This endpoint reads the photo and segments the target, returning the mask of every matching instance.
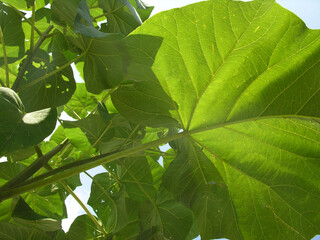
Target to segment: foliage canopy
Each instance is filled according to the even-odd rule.
[[[0,165],[0,239],[173,239],[192,239],[200,234],[202,239],[225,238],[238,240],[267,239],[309,239],[320,232],[320,107],[320,30],[309,30],[298,17],[271,0],[257,0],[249,2],[226,0],[211,0],[160,13],[148,19],[152,9],[139,0],[1,0],[0,5],[0,112],[0,154],[8,159]],[[79,173],[100,165],[107,171],[94,176],[88,203],[95,211],[94,217],[72,191],[80,184]],[[61,220],[67,217],[64,201],[70,193],[88,214],[77,217],[66,234],[61,228]],[[71,63],[78,69],[85,83],[75,83]],[[168,143],[171,148],[164,152],[159,147]],[[67,113],[73,120],[63,120],[62,112]],[[31,17],[27,18],[23,10],[31,11]],[[53,133],[48,140],[43,140]]]

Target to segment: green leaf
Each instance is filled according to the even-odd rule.
[[[149,18],[151,13],[154,8],[153,6],[150,6],[143,2],[144,1],[138,0],[129,0],[131,4],[135,7],[140,17],[143,22]]]
[[[139,15],[135,9],[132,5],[128,0],[110,0],[112,1],[104,0],[99,0],[99,6],[103,9],[105,14],[107,17],[107,23],[105,24],[106,32],[115,33],[122,33],[123,35],[127,35],[143,23],[142,22]]]
[[[26,194],[24,197],[25,202],[30,206],[35,213],[45,216],[49,218],[60,220],[64,217],[65,217],[65,206],[63,201],[61,201],[61,197],[59,193],[57,193],[57,189],[56,185],[50,185],[45,188],[40,189],[37,191],[33,193]]]
[[[199,147],[192,142],[186,139],[174,141],[177,146],[177,156],[167,169],[163,177],[163,184],[173,195],[173,196],[192,210],[202,239],[210,239],[213,235],[217,238],[225,237],[229,239],[243,239],[237,226],[233,221],[236,216],[234,210],[234,206],[230,200],[228,190],[217,170],[208,157],[206,157]]]
[[[95,149],[92,146],[88,140],[86,136],[80,128],[69,128],[64,129],[64,131],[65,134],[73,146],[75,147],[84,153],[89,154],[87,155],[93,154],[95,153]]]
[[[9,200],[6,200],[2,202],[1,201],[0,208],[0,222],[9,222],[9,221],[11,218],[11,211],[12,199],[7,199]]]
[[[16,222],[29,227],[31,228],[34,227],[40,230],[47,231],[55,231],[59,229],[61,229],[61,223],[52,219],[50,219],[44,216],[42,216],[34,212],[22,198],[20,197],[12,212],[12,216]]]
[[[53,0],[52,3],[51,7],[52,13],[52,20],[58,24],[64,26],[68,25],[73,29],[74,27],[75,19],[77,15],[78,11],[78,7],[81,1],[82,0],[71,0],[67,1],[61,0]]]
[[[168,239],[185,239],[189,233],[192,223],[192,214],[190,210],[172,198],[172,195],[162,188],[158,193],[156,202],[153,204],[145,204],[141,214],[143,230],[149,230],[155,231],[154,234],[157,234],[154,239],[163,239],[163,236]],[[161,232],[156,233],[160,228]]]
[[[96,227],[90,218],[86,215],[81,215],[76,218],[72,224],[68,232],[67,233],[67,239],[73,239],[84,240],[98,238],[100,234]]]
[[[1,1],[9,5],[13,6],[18,9],[23,10],[31,10],[30,7],[33,6],[33,0],[5,0]],[[38,0],[36,1],[35,2],[36,8],[41,8],[48,4],[49,2],[49,0]]]
[[[4,222],[0,223],[0,239],[6,240],[7,239],[23,240],[27,239],[34,240],[48,240],[49,237],[45,232],[34,229],[16,225],[8,222]]]
[[[20,172],[25,168],[25,165],[24,165],[20,163],[5,162],[1,162],[0,165],[0,178],[4,179],[5,180],[9,180],[19,173]]]
[[[23,56],[25,52],[24,43],[25,38],[21,23],[21,16],[14,11],[11,7],[7,6],[0,2],[0,25],[3,35],[3,39],[5,46],[7,59],[8,63],[12,63],[19,59]],[[0,43],[1,47],[0,56],[0,65],[4,64],[3,52],[1,42]]]
[[[65,110],[66,113],[70,116],[74,118],[76,118],[75,113],[81,118],[85,118],[92,110],[96,108],[97,104],[98,101],[103,99],[106,95],[107,93],[104,92],[100,95],[95,95],[90,93],[86,90],[85,85],[84,83],[77,83],[77,87],[75,92],[72,96],[67,105],[68,106]],[[72,111],[70,109],[71,107]]]
[[[75,19],[74,25],[74,29],[76,33],[80,33],[84,35],[85,36],[95,38],[101,38],[109,35],[110,34],[101,32],[95,28],[92,22],[92,17],[91,17],[87,1],[85,0],[81,0],[80,4],[78,6],[78,12]]]
[[[149,165],[145,157],[135,157],[134,158],[130,158],[119,161],[117,171],[120,182],[124,185],[126,193],[128,194],[131,199],[138,201],[148,200],[153,201],[156,195],[156,191],[153,185],[153,181]]]
[[[294,15],[271,0],[264,1],[260,0],[245,3],[227,0],[217,0],[200,3],[158,14],[144,24],[125,39],[132,61],[128,67],[127,76],[129,80],[144,79],[129,86],[120,87],[112,96],[113,102],[120,113],[136,123],[154,126],[168,124],[170,118],[176,119],[182,129],[190,134],[194,146],[200,146],[208,158],[214,165],[223,179],[222,185],[209,186],[203,191],[210,201],[196,193],[193,211],[197,217],[199,230],[206,239],[231,236],[236,239],[309,239],[320,231],[320,210],[318,202],[320,197],[319,176],[320,134],[319,84],[320,31],[307,29],[304,23]],[[203,165],[197,170],[193,167],[177,174],[179,181],[186,179],[187,173],[199,175]],[[148,84],[156,85],[165,92],[154,100]],[[159,41],[144,41],[146,34],[158,37]],[[180,201],[190,203],[190,196],[179,196]],[[166,113],[166,120],[159,123],[160,113]],[[175,191],[179,192],[192,186],[192,182]],[[198,154],[192,153],[193,158],[204,158],[202,153]],[[222,216],[218,210],[224,208],[228,209]],[[227,221],[234,224],[231,228],[225,227]],[[157,112],[156,104],[162,105],[163,109]],[[202,184],[195,178],[191,178],[197,185]],[[211,219],[221,219],[220,223],[214,223]],[[176,170],[184,166],[171,165]],[[169,176],[172,182],[173,171]],[[171,103],[173,107],[169,107],[166,103]],[[216,199],[217,193],[222,199]],[[207,205],[207,212],[202,208]]]
[[[114,105],[123,116],[138,124],[147,125],[154,127],[170,127],[178,125],[176,120],[171,116],[170,112],[173,112],[177,107],[176,105],[164,91],[151,68],[154,64],[155,56],[158,55],[157,51],[159,51],[162,43],[162,38],[158,37],[139,34],[133,34],[125,39],[126,46],[131,60],[127,70],[127,77],[134,83],[121,86],[115,92],[111,94]],[[145,25],[138,29],[143,29]]]
[[[110,89],[118,86],[124,79],[126,71],[127,57],[126,49],[119,40],[123,37],[117,34],[113,34],[104,38],[94,39],[84,39],[84,47],[87,51],[84,58],[84,66],[83,70],[84,74],[84,78],[86,85],[87,90],[92,93],[96,94],[101,93],[102,90],[106,89]]]
[[[36,65],[41,65],[38,67],[32,65],[28,68],[28,72],[23,79],[19,92],[19,96],[24,103],[27,111],[33,111],[51,107],[57,107],[67,103],[75,91],[76,85],[71,67],[70,66],[48,77],[45,77],[45,75],[49,74],[68,62],[62,53],[58,52],[53,52],[53,61],[49,62],[50,57],[49,54],[44,51],[38,51],[35,57]],[[44,76],[45,78],[39,82],[38,79]]]
[[[132,135],[132,140],[128,139],[133,129],[129,122],[118,114],[109,115],[113,118],[109,123],[102,119],[100,115],[96,114],[90,114],[89,116],[83,119],[76,121],[63,121],[64,128],[74,128],[78,127],[85,133],[90,143],[102,153],[105,153],[114,151],[119,150],[120,147],[125,147],[133,142],[136,135]]]
[[[107,173],[102,173],[95,176],[92,183],[90,197],[88,203],[95,211],[97,215],[102,221],[107,232],[116,232],[123,227],[128,224],[128,216],[126,210],[125,191],[118,191],[116,187],[116,181]]]
[[[0,88],[0,110],[3,111],[5,110],[8,114],[0,116],[0,155],[20,149],[35,145],[39,143],[53,131],[56,123],[56,109],[45,109],[38,111],[27,113],[24,112],[24,107],[18,95],[12,90],[8,88]]]

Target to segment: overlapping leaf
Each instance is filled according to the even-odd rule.
[[[44,51],[38,51],[35,60],[35,64],[40,65],[39,67],[32,65],[28,68],[28,71],[23,79],[19,92],[19,96],[24,103],[27,111],[33,111],[51,107],[57,107],[67,103],[75,91],[76,85],[71,67],[69,66],[61,71],[47,77],[45,76],[67,63],[67,61],[63,54],[59,52],[55,52],[53,55],[53,61],[50,62],[50,56]],[[45,78],[40,81],[38,80],[41,78]]]
[[[139,15],[135,9],[132,5],[128,0],[110,0],[112,1],[104,0],[99,0],[99,5],[104,11],[107,18],[107,22],[105,25],[106,31],[112,33],[121,33],[125,35],[129,34],[132,31],[142,24],[142,22]]]
[[[23,56],[25,52],[24,43],[24,34],[21,23],[21,16],[15,12],[12,8],[7,6],[0,2],[0,27],[2,32],[2,36],[0,36],[3,40],[5,46],[6,56],[9,63],[11,63],[17,60]],[[3,65],[4,61],[4,53],[2,47],[2,43],[0,42],[1,47],[0,56],[0,65]]]
[[[234,239],[310,239],[320,230],[320,210],[318,202],[320,198],[319,178],[320,135],[319,84],[320,32],[307,29],[304,23],[294,15],[271,0],[264,1],[258,0],[246,3],[227,0],[219,0],[195,4],[181,9],[172,10],[158,15],[148,21],[125,40],[133,61],[128,68],[127,78],[137,82],[131,86],[120,87],[113,95],[113,101],[119,112],[137,123],[156,126],[161,116],[166,115],[161,124],[169,124],[172,117],[176,119],[184,130],[190,132],[192,141],[201,147],[208,158],[215,165],[227,188],[207,192],[210,201],[207,212],[203,212],[201,197],[195,192],[196,201],[193,210],[195,215],[206,214],[204,219],[198,219],[200,234],[206,239],[225,236]],[[228,204],[224,203],[226,208],[234,208],[234,213],[220,212],[215,194],[220,194]],[[198,180],[196,176],[202,167],[198,170],[193,167],[180,176],[181,181],[188,174],[196,174],[192,179],[199,187],[207,177]],[[153,92],[148,88],[150,84],[161,86],[165,94],[157,95],[157,99],[152,100]],[[151,35],[160,40],[143,44],[145,35]],[[179,201],[190,201],[190,196],[179,195]],[[157,104],[162,105],[162,111],[149,107]],[[224,228],[226,222],[234,223],[234,228]],[[178,167],[173,163],[167,171],[172,171]],[[192,158],[204,158],[194,152]],[[203,222],[209,224],[207,228],[203,228]],[[214,202],[218,205],[214,207],[210,205]],[[217,219],[211,223],[209,219]]]
[[[25,113],[24,107],[18,95],[12,90],[7,88],[0,88],[0,110],[8,113],[0,115],[0,155],[20,149],[29,147],[37,144],[40,142],[52,132],[55,126],[57,117],[55,109],[45,109],[38,111],[27,113]]]

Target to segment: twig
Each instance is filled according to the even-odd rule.
[[[52,25],[47,28],[47,29],[40,37],[38,41],[31,52],[28,55],[23,65],[20,70],[16,79],[12,87],[13,90],[17,92],[19,86],[23,77],[29,66],[31,64],[35,53],[39,48],[43,42],[46,38],[49,32],[53,29],[53,25]]]
[[[35,24],[35,2],[32,7],[32,19],[31,17],[32,22],[30,23],[32,23],[31,28],[30,46],[30,52],[32,52],[34,47],[34,40]]]

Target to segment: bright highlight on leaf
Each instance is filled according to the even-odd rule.
[[[0,22],[7,56],[0,54],[0,84],[0,143],[0,153],[8,158],[7,162],[0,163],[0,235],[17,239],[23,235],[30,239],[151,239],[191,240],[200,235],[202,239],[226,238],[231,240],[274,239],[310,239],[320,232],[320,92],[320,30],[309,30],[299,18],[272,0],[257,0],[246,2],[227,0],[206,1],[160,13],[147,20],[152,10],[139,0],[53,0],[50,6],[43,3],[17,0],[0,5],[9,13],[0,12],[0,19],[12,18],[11,22]],[[69,230],[64,231],[60,227],[61,219],[66,218],[65,199],[70,193],[87,214],[76,217]],[[80,184],[79,175],[82,171],[92,179],[91,192],[87,204],[93,209],[94,215],[73,191]],[[85,83],[75,83],[70,65],[74,61]],[[22,37],[34,47],[25,53],[21,42],[13,40],[12,36]],[[92,176],[85,171],[97,166],[103,167],[105,172]],[[15,32],[3,30],[6,25],[24,26]],[[33,13],[32,17],[26,20],[19,10],[27,9]],[[60,124],[48,141],[43,141],[53,130],[57,120]],[[13,47],[23,51],[13,57]],[[64,119],[63,110],[73,119]]]

